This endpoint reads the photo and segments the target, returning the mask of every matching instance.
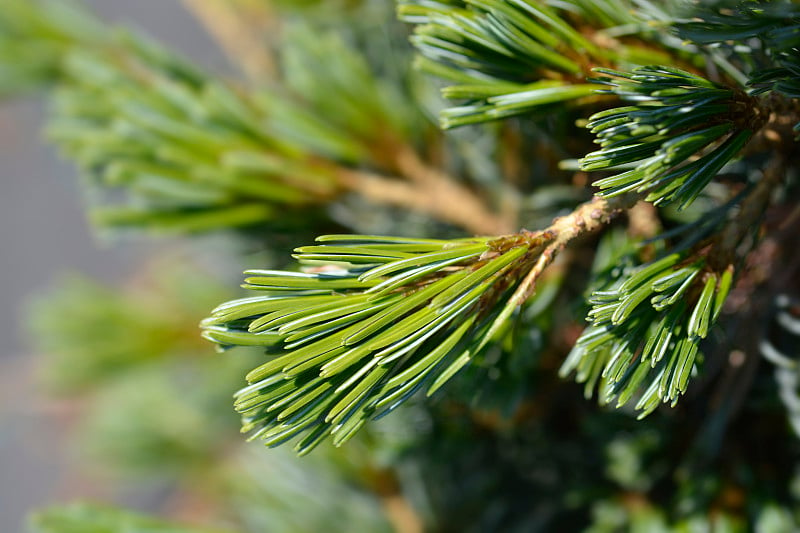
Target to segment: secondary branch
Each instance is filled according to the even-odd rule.
[[[581,205],[569,214],[555,219],[545,231],[533,234],[539,238],[544,235],[549,241],[513,295],[511,300],[517,305],[521,305],[534,293],[536,282],[546,268],[550,265],[569,242],[577,237],[594,231],[606,225],[619,214],[633,207],[641,197],[637,192],[610,198],[596,196],[591,200]]]
[[[396,179],[360,170],[341,168],[337,170],[337,177],[344,188],[361,195],[377,204],[389,205],[427,214],[441,221],[453,224],[477,235],[497,235],[510,233],[513,229],[510,222],[501,216],[491,212],[478,196],[442,172],[424,167],[418,172],[410,173],[407,180]]]

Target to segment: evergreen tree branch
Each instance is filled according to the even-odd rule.
[[[595,198],[541,231],[449,241],[379,236],[339,235],[319,237],[320,245],[297,248],[297,260],[308,265],[305,272],[251,271],[244,287],[267,294],[221,304],[203,324],[204,336],[224,348],[234,346],[262,346],[275,357],[248,374],[249,386],[237,393],[237,409],[243,414],[244,430],[273,447],[302,434],[296,450],[303,455],[331,435],[336,446],[346,441],[369,419],[385,415],[426,385],[430,395],[476,357],[501,331],[535,291],[536,281],[570,240],[599,228],[639,199],[633,194],[611,199]]]
[[[703,44],[711,44],[731,50],[739,59],[750,67],[747,84],[751,88],[750,95],[777,93],[783,97],[783,102],[777,102],[775,108],[793,115],[795,133],[800,132],[800,105],[797,100],[800,96],[800,52],[797,47],[800,41],[800,10],[794,1],[777,0],[772,2],[745,2],[723,9],[718,6],[706,6],[697,13],[698,20],[680,22],[676,26],[681,36]]]
[[[593,306],[588,319],[593,325],[586,329],[562,366],[561,376],[577,371],[576,380],[586,384],[585,393],[588,398],[599,383],[601,403],[605,404],[615,400],[618,408],[636,398],[636,407],[643,417],[655,410],[661,402],[676,403],[680,395],[684,393],[694,369],[700,343],[719,316],[733,279],[733,267],[718,273],[710,269],[705,258],[691,253],[672,253],[627,273],[627,278],[602,291],[595,291],[590,300]]]
[[[274,33],[277,29],[276,19],[267,2],[239,0],[182,0],[185,7],[203,24],[225,52],[233,64],[237,65],[251,78],[255,80],[275,78],[278,73],[276,61],[267,44],[266,38]]]
[[[585,80],[596,67],[618,68],[632,65],[667,64],[693,67],[683,56],[684,45],[671,36],[655,30],[654,20],[633,15],[628,1],[614,0],[597,7],[596,3],[577,0],[556,3],[527,1],[514,3],[503,0],[468,0],[464,2],[406,0],[399,3],[398,12],[401,19],[417,25],[412,40],[419,52],[418,68],[453,83],[441,90],[444,97],[465,102],[444,110],[440,117],[442,127],[448,128],[514,116],[561,104],[578,105],[592,103],[602,99]],[[651,15],[664,27],[667,15],[653,8]]]
[[[517,305],[521,305],[535,292],[535,282],[570,241],[585,234],[593,232],[606,225],[620,213],[633,207],[641,199],[636,193],[612,198],[594,197],[591,201],[584,203],[568,215],[557,218],[545,232],[553,235],[552,241],[546,246],[533,267],[528,273],[512,299]]]
[[[560,17],[561,13],[542,4],[489,1],[485,2],[474,0],[463,5],[433,2],[402,2],[399,6],[400,19],[419,24],[412,40],[422,55],[419,65],[422,69],[457,83],[442,92],[448,98],[467,100],[466,104],[445,110],[441,116],[442,127],[448,128],[521,114],[537,107],[592,97],[592,85],[582,83],[581,67],[598,49]]]
[[[800,8],[790,0],[778,0],[769,2],[742,2],[731,6],[713,5],[702,6],[695,14],[695,20],[677,23],[677,29],[681,37],[700,44],[741,43],[746,48],[754,45],[753,38],[768,41],[771,48],[778,44],[778,50],[784,50],[796,43],[797,31],[800,24]]]
[[[594,182],[601,190],[600,195],[612,196],[630,191],[648,192],[646,199],[657,205],[679,202],[679,210],[689,206],[723,167],[737,156],[754,135],[768,122],[770,111],[761,100],[746,95],[743,91],[725,86],[672,67],[651,66],[635,69],[629,73],[600,69],[596,71],[617,77],[596,78],[597,82],[611,85],[608,91],[636,104],[603,111],[591,116],[587,127],[597,135],[601,150],[589,154],[581,160],[581,169],[589,171],[617,168],[624,172]]]
[[[490,235],[511,232],[515,222],[492,211],[483,200],[452,177],[424,163],[407,141],[409,113],[386,95],[363,61],[339,39],[295,31],[289,52],[290,86],[304,94],[288,94],[287,89],[245,91],[211,79],[181,59],[146,40],[133,36],[109,38],[101,47],[65,42],[51,58],[61,86],[56,97],[56,114],[48,133],[86,171],[91,198],[97,205],[90,216],[101,227],[135,227],[168,232],[197,232],[270,223],[274,231],[289,231],[311,206],[325,207],[350,191],[383,205],[397,206],[429,215],[472,232]],[[29,21],[46,16],[40,4],[12,9],[7,27],[8,35],[33,47],[44,38]],[[225,16],[211,17],[210,12],[219,8],[233,13],[233,7],[212,2],[195,6],[224,26]],[[311,84],[305,71],[321,60],[328,70],[317,69],[317,78]],[[331,76],[323,91],[319,89],[319,76]],[[380,178],[368,168],[384,170],[392,177]],[[56,23],[48,18],[42,24],[46,30]],[[325,218],[324,210],[317,210],[319,220]],[[346,84],[340,77],[343,71],[348,73]],[[330,109],[331,100],[336,100],[336,110]],[[234,32],[238,38],[247,32]]]
[[[645,417],[662,402],[675,404],[686,388],[698,357],[699,345],[718,318],[746,254],[755,247],[762,218],[777,187],[786,175],[785,160],[777,149],[758,183],[746,194],[740,194],[715,215],[705,216],[699,224],[680,230],[687,235],[683,242],[659,258],[635,269],[618,268],[615,275],[606,274],[608,288],[594,291],[590,299],[593,306],[588,319],[592,324],[579,339],[562,367],[562,376],[576,370],[578,381],[585,382],[587,397],[599,383],[601,403],[607,403],[616,399],[617,408],[636,398],[636,407]],[[740,210],[730,217],[729,211],[742,195]]]
[[[0,0],[0,92],[49,83],[60,85],[51,135],[82,167],[102,207],[93,215],[100,223],[194,231],[255,225],[268,248],[273,235],[327,228],[333,217],[367,235],[328,235],[295,250],[296,270],[248,270],[244,286],[250,296],[219,304],[202,323],[203,336],[222,350],[243,345],[258,359],[187,365],[162,350],[193,351],[179,330],[178,307],[121,301],[117,291],[83,290],[43,304],[39,323],[69,355],[52,366],[71,390],[108,387],[96,404],[108,431],[99,448],[126,454],[120,463],[199,470],[216,482],[226,473],[225,499],[248,501],[238,521],[253,530],[370,531],[448,528],[455,530],[576,530],[590,521],[592,530],[649,529],[796,530],[796,471],[773,467],[797,459],[778,399],[784,402],[796,426],[800,405],[795,350],[800,333],[796,244],[797,146],[790,139],[800,131],[800,16],[796,0],[705,2],[630,0],[399,0],[400,15],[413,24],[419,67],[445,80],[444,96],[456,103],[440,115],[446,128],[529,113],[529,117],[433,139],[424,113],[441,104],[403,70],[392,29],[377,29],[372,0],[184,0],[254,78],[267,69],[275,82],[241,88],[215,79],[149,42],[90,23],[70,21],[47,0]],[[407,411],[414,420],[404,426],[400,415],[348,448],[359,464],[330,448],[299,464],[276,454],[244,455],[238,468],[205,468],[220,455],[219,396],[246,367],[248,384],[234,395],[243,431],[273,447],[295,439],[301,455],[328,439],[337,446],[411,398],[448,387],[447,399]],[[560,363],[562,376],[573,373],[587,395],[643,416],[708,384],[704,400],[639,425],[628,416],[607,415],[598,423],[551,378]],[[90,509],[86,512],[45,512],[44,531],[176,528],[116,511]],[[559,160],[587,153],[583,135],[571,135],[577,105],[609,106],[587,120],[600,147],[580,160],[570,184],[554,171]],[[242,6],[255,5],[286,17],[274,64]],[[589,253],[595,256],[588,286],[588,326],[579,337],[572,318]],[[477,236],[450,240],[423,238],[429,216]],[[539,231],[520,230],[515,215],[497,207],[498,196],[515,187],[525,222]],[[391,208],[361,216],[376,206],[422,212],[401,232],[421,237],[385,237],[400,225]],[[737,351],[747,345],[780,366],[778,391],[755,355]],[[600,192],[576,209],[590,171]],[[204,292],[175,281],[181,306]],[[756,312],[772,305],[774,318],[758,329]],[[599,243],[569,244],[607,228]],[[315,18],[320,26],[287,23],[299,14]],[[333,24],[351,25],[340,34],[318,30]],[[607,227],[625,212],[628,226]],[[420,476],[406,485],[407,464]],[[85,352],[106,342],[102,355]],[[138,331],[141,343],[122,338]],[[424,499],[424,514],[411,509]]]
[[[307,153],[270,125],[271,111],[251,96],[209,78],[181,60],[146,41],[131,39],[110,50],[74,50],[62,63],[66,79],[56,96],[57,114],[48,132],[81,166],[90,178],[88,186],[103,196],[116,189],[126,192],[121,206],[102,198],[91,216],[97,224],[115,227],[129,226],[171,231],[202,231],[251,225],[268,221],[281,222],[278,211],[296,211],[303,206],[324,204],[337,195],[335,179]],[[343,157],[359,147],[341,133],[337,138],[326,137],[327,145],[316,150]],[[297,109],[292,118],[300,121],[305,111]]]

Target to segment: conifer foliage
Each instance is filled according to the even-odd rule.
[[[234,397],[244,432],[273,448],[291,441],[300,455],[331,444],[382,450],[394,446],[379,428],[396,427],[411,433],[385,472],[413,512],[389,520],[397,530],[483,531],[689,529],[788,531],[800,524],[795,490],[797,407],[799,265],[797,243],[800,112],[800,5],[790,0],[725,2],[617,0],[440,0],[272,2],[268,0],[187,2],[249,75],[243,80],[221,80],[141,35],[111,30],[69,2],[0,0],[0,94],[51,86],[53,94],[49,137],[85,173],[92,221],[100,228],[187,233],[225,232],[275,253],[291,242],[294,264],[275,256],[272,264],[245,272],[246,296],[219,304],[201,323],[202,335],[223,352],[240,346],[258,350],[260,359]],[[69,531],[79,516],[70,508],[40,515],[41,531]],[[725,448],[754,418],[777,451],[766,458],[751,431],[734,447]],[[592,409],[565,379],[574,379],[606,409]],[[209,10],[237,27],[237,32],[217,32]],[[533,511],[518,500],[520,489],[542,498]],[[85,522],[128,515],[87,509]],[[403,418],[416,409],[429,422],[424,431]],[[487,472],[486,458],[507,474],[499,481]],[[403,481],[408,468],[421,473],[421,485]],[[248,36],[262,47],[253,53]]]

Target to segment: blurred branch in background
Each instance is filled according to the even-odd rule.
[[[184,4],[208,30],[224,50],[231,61],[238,66],[253,80],[267,80],[277,76],[278,72],[275,58],[271,48],[275,46],[275,41],[270,43],[269,38],[274,40],[279,29],[278,21],[272,7],[266,2],[259,0],[183,0]]]

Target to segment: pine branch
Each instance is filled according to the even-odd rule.
[[[741,43],[746,47],[753,46],[753,38],[770,40],[770,49],[779,43],[783,43],[779,48],[785,50],[793,45],[792,40],[797,38],[798,21],[800,23],[800,8],[791,0],[778,0],[769,2],[742,2],[736,5],[726,6],[703,6],[695,14],[699,20],[679,23],[677,27],[681,37],[700,44]]]
[[[349,439],[368,419],[385,415],[425,386],[430,396],[477,355],[530,297],[543,270],[571,239],[601,227],[636,198],[607,200],[599,198],[558,219],[545,231],[451,241],[392,237],[332,235],[317,239],[324,244],[298,248],[296,258],[302,263],[313,265],[304,273],[273,271],[249,271],[245,287],[268,294],[221,304],[203,324],[205,337],[223,347],[240,345],[263,346],[276,356],[247,375],[251,385],[237,393],[237,408],[244,416],[244,429],[273,447],[302,434],[297,450],[303,455],[330,435],[337,446]]]
[[[542,4],[468,1],[469,7],[423,2],[404,2],[399,5],[400,19],[419,24],[412,41],[425,59],[420,60],[419,65],[423,70],[458,83],[444,90],[444,95],[449,98],[470,100],[467,104],[446,110],[441,116],[442,127],[448,128],[515,115],[537,107],[591,96],[593,89],[589,84],[574,83],[580,77],[583,53],[594,54],[598,48],[569,26],[555,11]],[[567,50],[575,49],[578,57],[567,56]]]
[[[678,69],[663,66],[641,67],[629,73],[601,69],[597,71],[617,78],[602,77],[595,81],[612,86],[608,91],[636,105],[602,111],[590,117],[587,127],[597,135],[601,150],[589,154],[581,160],[581,170],[627,169],[621,173],[597,181],[593,184],[602,189],[600,195],[610,197],[632,191],[649,193],[645,198],[659,206],[678,201],[680,210],[691,204],[720,170],[739,153],[745,145],[767,122],[770,112],[761,102],[739,91]]]
[[[673,253],[625,274],[624,278],[605,290],[594,292],[589,300],[592,306],[588,319],[593,323],[582,335],[562,366],[561,376],[577,371],[577,381],[586,383],[586,396],[600,383],[600,401],[605,404],[615,399],[618,408],[639,395],[636,407],[645,416],[657,408],[661,402],[676,403],[680,395],[685,391],[694,368],[700,343],[719,316],[733,281],[733,267],[720,272],[711,270],[706,259],[691,253]]]
[[[93,216],[107,225],[197,231],[258,225],[261,237],[320,230],[336,219],[366,235],[326,235],[296,251],[298,270],[248,270],[244,286],[251,296],[220,304],[202,323],[203,336],[223,350],[246,345],[259,360],[170,365],[164,348],[184,349],[173,309],[123,301],[112,290],[67,296],[72,305],[87,298],[86,309],[47,299],[39,319],[87,367],[73,366],[72,390],[104,387],[88,427],[105,433],[94,449],[117,453],[124,465],[200,470],[225,484],[224,499],[247,502],[239,520],[254,530],[397,529],[553,530],[642,528],[793,529],[793,471],[773,467],[796,457],[772,383],[759,371],[758,358],[739,353],[744,338],[780,367],[778,394],[794,418],[798,408],[793,269],[770,282],[788,294],[776,301],[768,334],[753,342],[723,317],[764,302],[753,290],[771,270],[747,271],[759,262],[794,267],[800,255],[775,252],[793,244],[788,229],[795,221],[797,145],[790,141],[800,127],[800,23],[796,1],[738,3],[628,0],[400,0],[400,15],[413,24],[419,67],[446,80],[443,94],[455,104],[441,114],[443,126],[451,127],[526,114],[532,119],[461,130],[447,141],[432,132],[425,113],[441,105],[404,71],[402,51],[389,51],[395,34],[364,15],[377,3],[358,0],[188,1],[230,51],[267,86],[243,87],[217,80],[148,41],[96,26],[85,35],[62,28],[43,1],[0,0],[0,59],[0,88],[58,84],[53,136],[84,169],[102,206]],[[242,455],[240,465],[231,466],[215,411],[221,395],[246,366],[248,385],[234,395],[244,431],[274,447],[297,438],[300,455],[327,441],[339,445],[414,396],[448,387],[448,398],[408,411],[414,419],[386,441],[387,425],[349,446],[349,454],[314,455],[321,463],[286,461],[282,455]],[[707,400],[639,425],[628,416],[605,415],[598,425],[583,402],[557,390],[552,373],[559,365],[601,401],[645,416],[665,403],[673,405],[691,388],[716,385]],[[45,530],[163,529],[161,522],[95,508],[44,513],[37,525]],[[375,207],[400,207],[459,227],[479,236],[452,240],[421,238],[429,228],[401,227],[410,237],[390,237],[395,210],[361,216]],[[319,26],[280,22],[281,52],[272,57],[241,5],[314,16]],[[578,171],[570,177],[555,173],[559,160],[585,154],[584,134],[572,136],[576,106],[606,106],[587,121],[600,149],[562,167]],[[596,252],[588,286],[588,326],[578,338],[572,314],[591,252]],[[532,194],[518,197],[529,232],[491,202],[515,187]],[[623,212],[628,220],[573,252],[563,253],[571,241],[603,228]],[[560,208],[585,198],[589,171],[601,192],[570,212]],[[787,238],[759,242],[778,217]],[[757,314],[749,310],[738,318],[748,331]],[[86,356],[93,342],[109,344],[101,355]],[[206,468],[224,447],[223,467]],[[133,330],[144,344],[118,341]],[[15,65],[15,53],[30,53],[31,62]],[[340,34],[319,28],[353,23]],[[183,287],[191,299],[203,291]],[[763,460],[764,439],[773,444]]]
[[[733,49],[742,62],[751,63],[751,70],[747,84],[752,87],[751,94],[756,95],[772,92],[778,93],[788,99],[800,99],[800,53],[797,48],[800,43],[800,8],[793,2],[781,0],[772,2],[747,2],[724,9],[707,7],[696,14],[700,20],[678,23],[677,28],[681,36],[695,42]],[[774,110],[793,115],[796,131],[800,131],[800,109],[796,101],[778,104]]]
[[[154,43],[134,36],[109,38],[100,45],[64,42],[53,57],[61,87],[56,96],[56,118],[49,128],[50,136],[84,169],[93,203],[92,220],[101,227],[131,227],[163,232],[196,232],[269,224],[272,232],[289,232],[307,223],[309,209],[317,213],[318,225],[328,220],[323,209],[347,193],[359,194],[380,205],[400,206],[480,234],[506,233],[513,228],[512,222],[495,213],[478,195],[451,176],[424,163],[411,146],[412,139],[420,136],[410,104],[398,105],[405,97],[375,78],[363,58],[337,37],[294,28],[283,59],[287,66],[287,87],[248,92],[215,80]],[[33,48],[45,39],[27,20],[44,16],[39,3],[11,12],[10,36]],[[315,65],[313,78],[306,74]]]
[[[454,83],[441,91],[446,98],[466,101],[463,105],[451,107],[440,114],[442,127],[449,128],[513,116],[559,104],[583,104],[597,101],[598,97],[591,84],[584,83],[594,66],[614,67],[622,65],[683,62],[680,55],[681,44],[659,49],[651,44],[676,40],[653,30],[652,21],[635,17],[628,2],[617,0],[601,4],[576,0],[558,3],[556,8],[546,2],[491,0],[472,0],[454,2],[401,1],[398,9],[401,19],[418,25],[412,40],[421,55],[418,61],[418,68]]]
[[[269,116],[261,106],[226,85],[212,81],[183,62],[148,43],[132,40],[128,49],[115,60],[110,55],[80,50],[72,53],[64,64],[69,81],[56,96],[57,117],[48,132],[85,171],[98,194],[118,188],[126,191],[128,205],[94,209],[93,220],[102,226],[140,226],[171,231],[203,231],[279,220],[281,210],[294,209],[329,201],[338,191],[333,177],[275,132],[264,127],[263,120]],[[342,154],[357,149],[351,141],[343,139],[330,149]]]
[[[661,402],[675,404],[686,390],[698,356],[700,344],[719,317],[744,255],[742,244],[750,237],[747,250],[753,249],[757,240],[756,234],[775,188],[786,176],[782,157],[776,156],[758,183],[743,198],[738,212],[731,217],[730,210],[739,198],[688,227],[670,231],[670,236],[685,234],[684,241],[663,257],[637,268],[623,268],[605,278],[611,280],[607,288],[594,291],[589,300],[592,305],[588,319],[593,325],[586,329],[562,366],[561,376],[576,372],[577,381],[586,383],[585,392],[587,396],[599,385],[601,403],[615,402],[619,408],[635,398],[642,417],[654,411]]]

